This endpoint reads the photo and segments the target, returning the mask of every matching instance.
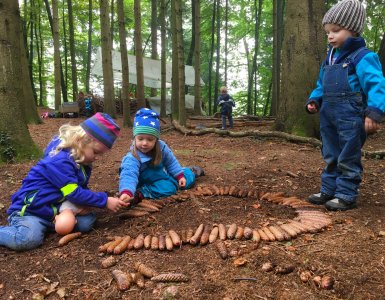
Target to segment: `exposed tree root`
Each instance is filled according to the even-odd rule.
[[[315,138],[297,136],[283,132],[275,131],[245,130],[247,131],[235,131],[223,130],[215,128],[205,128],[198,130],[187,129],[186,127],[180,125],[177,121],[173,120],[172,123],[176,130],[186,135],[192,135],[198,136],[213,133],[217,134],[221,136],[238,137],[249,137],[247,136],[262,138],[276,138],[283,139],[290,142],[301,144],[299,143],[309,144],[315,147],[321,147],[322,144],[321,141]],[[385,150],[372,151],[362,150],[362,155],[367,158],[371,158],[380,159],[385,156]]]

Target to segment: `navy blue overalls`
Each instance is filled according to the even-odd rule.
[[[356,201],[358,194],[358,190],[362,177],[363,168],[361,161],[361,149],[364,144],[366,137],[364,125],[364,114],[365,104],[361,93],[353,92],[350,87],[348,78],[349,74],[349,70],[355,70],[353,62],[358,53],[365,48],[360,48],[348,56],[345,60],[338,64],[324,65],[322,105],[320,111],[320,125],[322,144],[322,154],[326,164],[321,177],[322,183],[321,192],[346,201],[351,203]]]

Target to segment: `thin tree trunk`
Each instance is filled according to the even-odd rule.
[[[87,51],[86,75],[86,80],[85,84],[86,92],[89,93],[90,91],[90,84],[89,86],[90,78],[91,62],[92,40],[93,20],[93,0],[89,0],[88,11],[88,27],[89,25],[88,32]]]
[[[78,93],[77,76],[76,55],[75,45],[74,34],[74,24],[72,6],[72,0],[67,0],[68,7],[68,11],[69,33],[70,53],[71,61],[71,65],[72,83],[73,101],[76,101]]]
[[[61,84],[60,61],[60,40],[59,29],[58,6],[58,0],[52,0],[53,20],[53,32],[54,54],[54,75],[55,97],[55,110],[58,111],[61,103]]]
[[[217,19],[216,21],[217,25],[216,32],[217,30],[216,37],[216,71],[215,82],[214,95],[214,99],[218,99],[219,86],[219,82],[220,76],[219,72],[220,62],[220,31],[221,27],[220,18],[220,0],[217,0]],[[217,111],[217,101],[214,101],[214,111]]]
[[[177,37],[178,61],[178,74],[179,96],[179,117],[178,119],[180,124],[184,126],[186,125],[186,120],[185,97],[185,78],[184,43],[183,38],[182,15],[182,0],[175,0],[176,24]]]
[[[385,76],[385,34],[384,32],[380,46],[380,47],[378,54],[380,59],[381,65],[382,63],[382,68],[384,76]]]
[[[63,37],[63,45],[64,69],[64,79],[65,85],[66,87],[70,86],[68,84],[69,77],[68,76],[68,51],[67,40],[66,23],[65,10],[63,5],[62,10],[62,18]]]
[[[228,18],[229,2],[230,1],[226,0],[225,9],[225,31],[224,36],[225,34],[225,38],[224,61],[224,75],[225,73],[224,82],[224,86],[227,86],[227,82],[228,78],[227,79],[228,63],[227,57],[228,47]]]
[[[154,59],[158,59],[157,42],[157,26],[158,22],[157,17],[157,4],[158,0],[151,0],[151,58]],[[155,88],[151,88],[150,95],[152,96],[156,96],[157,94],[157,89]]]
[[[34,54],[34,46],[33,48],[34,41],[33,34],[36,22],[36,14],[33,13],[34,9],[35,11],[34,5],[34,1],[31,1],[30,6],[31,4],[30,21],[30,42],[29,53],[27,47],[25,47],[28,60],[28,69],[29,78],[32,90],[35,106],[37,103],[37,95],[36,90],[34,85],[33,74],[33,67],[32,69]]]
[[[67,90],[66,85],[64,79],[62,64],[61,59],[60,61],[60,77],[61,89],[63,98],[63,102],[67,102],[68,101]],[[50,25],[52,36],[54,35],[53,22],[53,20],[50,7],[48,0],[44,0],[45,5],[48,18]]]
[[[165,18],[166,6],[165,0],[161,0],[160,14],[161,32],[161,106],[160,115],[162,118],[166,117],[166,22]]]
[[[179,107],[179,92],[178,59],[178,50],[177,35],[176,20],[175,1],[177,0],[171,0],[171,21],[172,43],[172,101],[171,105],[172,109],[172,115],[174,119],[178,119]]]
[[[135,47],[136,63],[137,81],[137,85],[136,94],[139,108],[146,106],[144,90],[144,76],[143,63],[142,46],[141,23],[141,11],[140,0],[134,0],[134,4],[135,26]]]
[[[212,82],[211,84],[212,78],[212,73],[213,57],[214,51],[215,31],[216,10],[216,5],[217,1],[215,0],[213,2],[213,10],[211,28],[212,28],[211,43],[210,56],[209,60],[208,81],[208,93],[209,111],[209,115],[213,114],[212,113],[212,102],[216,103],[216,97],[213,102],[212,95]],[[214,113],[216,112],[215,110]]]
[[[191,32],[192,30],[191,41],[189,51],[186,61],[186,65],[192,65],[194,53],[195,41],[195,24],[196,20],[195,15],[195,7],[196,1],[194,0],[191,1],[192,15],[192,19]]]
[[[115,117],[116,110],[115,103],[114,85],[113,78],[112,60],[111,45],[110,24],[109,7],[109,0],[100,0],[100,9],[101,39],[103,76],[104,98],[104,112],[109,114],[113,117]]]
[[[194,115],[201,115],[201,93],[200,70],[200,42],[201,38],[200,33],[200,0],[194,0],[193,2],[195,7],[194,10],[194,20],[195,18],[194,27],[194,40],[195,44],[194,49],[194,56],[195,76],[195,80],[194,103]]]
[[[122,72],[122,91],[123,113],[123,124],[126,128],[132,126],[130,115],[130,110],[129,87],[129,69],[127,52],[126,31],[125,25],[124,6],[124,0],[117,0],[117,8],[119,24],[120,49],[121,54]]]

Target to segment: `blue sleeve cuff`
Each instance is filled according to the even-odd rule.
[[[380,109],[372,107],[367,107],[365,111],[365,116],[379,123],[382,121],[384,114]]]

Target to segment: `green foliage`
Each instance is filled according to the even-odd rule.
[[[36,145],[28,146],[22,146],[18,144],[13,142],[10,134],[6,132],[0,132],[0,163],[12,163],[27,160],[35,159],[39,158],[42,154],[40,149]]]
[[[10,162],[12,162],[14,159],[16,155],[16,150],[12,147],[11,143],[11,139],[8,133],[4,132],[0,132],[0,145],[1,157],[1,161]]]

